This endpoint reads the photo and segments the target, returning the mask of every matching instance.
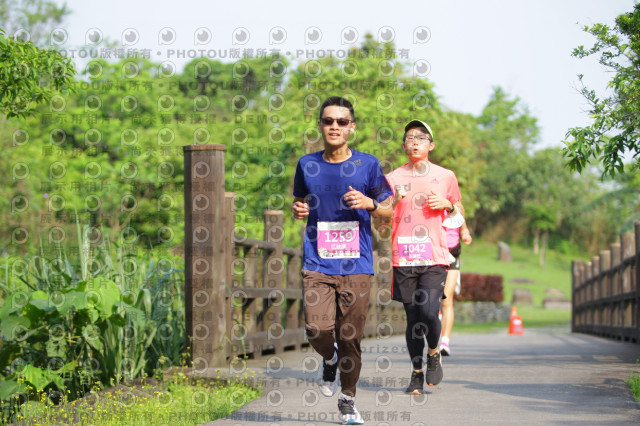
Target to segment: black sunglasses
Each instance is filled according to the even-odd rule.
[[[322,117],[320,120],[323,125],[327,126],[332,125],[334,121],[336,121],[339,127],[345,127],[349,125],[352,121],[352,120],[344,118],[343,118]]]

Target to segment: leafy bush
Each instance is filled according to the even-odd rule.
[[[75,264],[71,263],[61,248],[55,258],[48,260],[41,257],[7,259],[4,263],[4,281],[0,283],[4,301],[0,310],[0,333],[2,340],[0,351],[0,370],[3,380],[0,384],[3,417],[10,419],[18,407],[38,392],[46,391],[54,401],[64,395],[69,401],[81,397],[98,381],[106,388],[122,381],[144,376],[169,365],[178,365],[185,342],[184,298],[182,289],[183,275],[173,265],[176,261],[168,257],[159,259],[149,254],[136,255],[118,247],[110,247],[103,243],[95,246],[89,243],[89,227],[79,230],[79,258]]]
[[[503,277],[500,275],[485,275],[473,273],[461,273],[461,291],[459,295],[455,295],[455,300],[462,301],[482,301],[501,302],[504,300],[503,293]]]

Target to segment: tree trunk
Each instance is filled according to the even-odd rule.
[[[538,254],[539,252],[539,245],[540,233],[540,229],[536,228],[533,229],[534,234],[533,247],[533,252],[534,254]]]
[[[545,265],[545,256],[548,243],[548,237],[549,231],[545,229],[542,235],[540,251],[540,264],[544,269]]]

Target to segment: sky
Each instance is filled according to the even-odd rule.
[[[71,47],[84,45],[89,35],[100,34],[103,39],[125,42],[128,34],[129,48],[151,50],[151,59],[158,62],[171,61],[178,69],[190,60],[189,55],[202,51],[229,56],[232,49],[277,50],[295,60],[303,60],[332,51],[337,55],[354,45],[360,45],[366,32],[386,42],[392,38],[398,52],[403,51],[408,62],[430,64],[422,74],[433,83],[436,94],[447,108],[478,115],[486,104],[495,86],[500,86],[511,96],[520,98],[541,126],[540,148],[561,146],[568,128],[589,124],[587,105],[579,91],[578,74],[583,74],[588,86],[603,94],[612,75],[597,63],[596,58],[578,59],[571,56],[572,49],[580,45],[591,46],[596,39],[582,30],[583,26],[601,22],[613,27],[615,16],[633,10],[634,0],[540,0],[535,2],[519,0],[385,1],[350,2],[250,1],[205,1],[183,0],[130,1],[117,0],[103,1],[71,0],[66,2],[72,12],[62,28],[66,31],[66,44]]]

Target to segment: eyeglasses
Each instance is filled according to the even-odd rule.
[[[339,127],[345,127],[349,125],[352,121],[352,120],[344,118],[343,118],[322,117],[320,121],[324,126],[328,126],[332,125],[334,121],[336,121]]]
[[[427,136],[408,136],[405,138],[405,142],[409,144],[419,145],[423,145],[429,142]]]

